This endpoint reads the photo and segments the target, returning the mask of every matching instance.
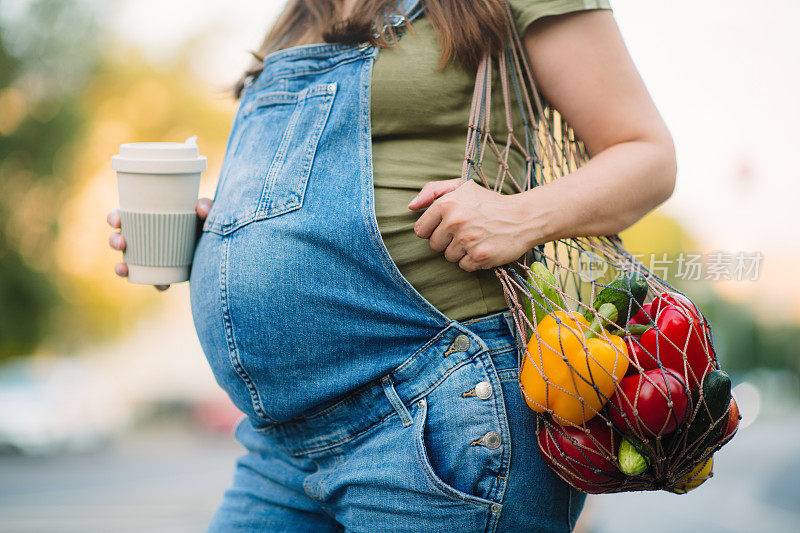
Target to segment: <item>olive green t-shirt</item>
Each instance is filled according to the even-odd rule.
[[[430,247],[429,241],[414,234],[414,224],[424,210],[412,211],[406,206],[428,181],[456,178],[460,175],[464,153],[469,112],[475,76],[454,65],[438,71],[441,49],[430,21],[424,15],[413,22],[413,31],[407,31],[395,47],[382,50],[374,64],[371,102],[375,207],[379,229],[389,253],[403,275],[419,293],[446,316],[459,321],[508,309],[500,282],[492,269],[467,272]],[[611,9],[608,0],[509,0],[518,30],[522,33],[530,23],[541,17],[588,9]],[[504,139],[506,128],[499,85],[495,83],[492,106],[492,131],[498,141]],[[484,156],[483,169],[491,186],[497,173],[497,163],[491,153]],[[522,158],[519,153],[512,153],[512,175],[521,177]],[[507,180],[502,191],[506,194],[517,192]]]

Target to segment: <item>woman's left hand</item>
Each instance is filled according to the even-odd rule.
[[[408,206],[412,210],[427,208],[415,223],[415,232],[418,237],[429,239],[431,248],[444,254],[448,261],[458,263],[459,267],[468,272],[500,266],[520,258],[530,247],[523,230],[526,213],[522,205],[511,195],[504,195],[490,190],[469,179],[460,186],[460,178],[428,182]]]

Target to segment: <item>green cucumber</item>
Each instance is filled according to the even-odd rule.
[[[616,307],[619,320],[618,324],[624,326],[635,315],[640,311],[648,294],[648,286],[645,276],[638,272],[624,272],[615,279],[599,292],[592,304],[593,309],[587,309],[583,316],[591,322],[594,317],[594,311],[599,310],[603,304],[610,303]]]
[[[565,309],[565,305],[563,297],[559,291],[556,277],[546,266],[539,262],[535,262],[530,267],[531,273],[528,278],[527,282],[530,287],[531,299],[523,298],[523,304],[526,315],[532,324],[539,324],[548,313]],[[536,319],[534,323],[534,313]]]
[[[644,472],[650,466],[650,461],[644,443],[632,435],[626,435],[621,442],[618,454],[618,464],[621,471],[629,476],[638,475]]]
[[[717,436],[727,423],[727,417],[723,417],[730,404],[731,394],[731,382],[727,373],[721,370],[714,370],[703,376],[702,385],[703,396],[705,405],[700,405],[697,414],[687,429],[686,448],[696,447],[696,441],[701,441],[696,451],[700,454],[706,450],[706,444]],[[699,400],[699,388],[692,392],[693,406],[696,406]],[[708,431],[714,422],[717,421],[716,425],[703,438],[702,435]]]

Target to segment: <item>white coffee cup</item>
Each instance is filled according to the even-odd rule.
[[[196,240],[198,221],[195,209],[202,172],[206,170],[206,157],[200,155],[195,136],[182,143],[166,142],[125,143],[120,145],[120,153],[112,157],[111,168],[117,171],[121,222],[121,232],[127,244],[122,257],[128,266],[128,280],[133,283],[146,284],[171,284],[188,280]]]

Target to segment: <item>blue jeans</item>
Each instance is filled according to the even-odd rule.
[[[505,312],[460,323],[453,322],[396,368],[379,379],[298,419],[262,430],[254,429],[247,417],[237,426],[236,437],[249,452],[238,460],[233,487],[228,490],[209,531],[331,532],[338,531],[390,532],[493,531],[570,532],[583,505],[585,495],[565,485],[543,462],[535,438],[536,415],[526,406],[518,385],[518,350]],[[458,350],[466,344],[477,347],[473,350]]]

